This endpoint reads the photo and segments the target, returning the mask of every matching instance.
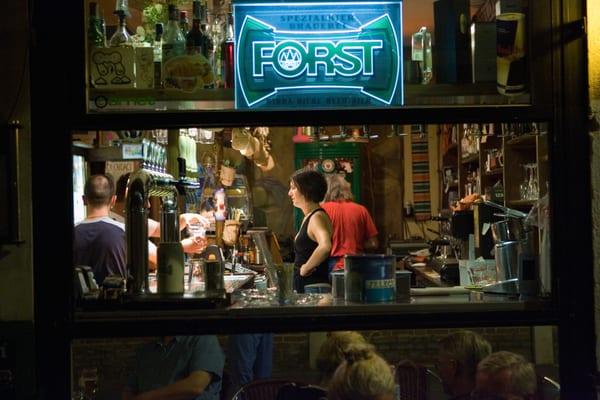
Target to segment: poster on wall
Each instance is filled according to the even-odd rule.
[[[235,26],[236,48],[235,104],[237,109],[273,108],[278,109],[299,109],[397,106],[403,104],[402,71],[402,1],[383,1],[271,2],[238,2],[233,5]]]

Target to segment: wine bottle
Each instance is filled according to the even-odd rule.
[[[233,16],[230,11],[227,16],[226,35],[224,40],[221,45],[222,69],[223,69],[222,76],[225,88],[232,88],[234,84],[234,41],[233,20]]]
[[[110,47],[131,46],[133,42],[131,36],[127,31],[126,24],[126,12],[121,9],[114,12],[119,18],[119,25],[117,29],[110,39]]]
[[[169,7],[169,20],[166,29],[166,31],[163,36],[162,51],[163,63],[166,63],[170,59],[184,54],[185,50],[185,39],[181,32],[178,21],[178,10],[172,3]]]
[[[155,28],[155,39],[153,44],[154,66],[154,88],[160,88],[163,86],[162,77],[162,45],[163,27],[163,23],[156,23]]]
[[[187,34],[189,30],[189,21],[187,15],[187,11],[180,11],[179,22],[180,29],[183,36],[186,37]]]
[[[200,29],[201,17],[201,5],[199,0],[193,0],[193,16],[192,27],[188,33],[186,37],[186,48],[187,54],[193,55],[200,54],[204,54],[203,46],[204,42],[203,35]]]
[[[202,4],[202,2],[200,7],[201,11],[200,15],[201,17],[200,25],[200,29],[203,35],[203,55],[211,62],[213,50],[214,45],[208,31],[208,9],[206,3]]]

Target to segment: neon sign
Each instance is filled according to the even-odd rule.
[[[377,107],[402,104],[401,1],[382,2],[260,3],[234,5],[236,36],[236,108],[321,108],[345,106]]]

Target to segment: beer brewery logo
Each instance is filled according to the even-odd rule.
[[[354,29],[327,31],[292,31],[280,30],[268,23],[250,15],[246,15],[241,26],[237,48],[237,75],[238,87],[236,103],[239,107],[250,107],[263,105],[271,98],[279,94],[302,94],[306,96],[317,96],[325,93],[350,94],[369,97],[374,104],[388,105],[397,100],[396,92],[401,73],[400,50],[395,29],[387,12]]]

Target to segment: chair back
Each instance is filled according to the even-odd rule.
[[[288,383],[280,388],[277,394],[277,400],[327,400],[327,393],[326,389],[318,386],[310,385],[301,385],[294,383]]]
[[[304,386],[306,384],[299,382],[295,382],[288,379],[262,379],[260,380],[255,380],[244,385],[236,392],[232,398],[232,400],[277,400],[279,390],[285,385],[293,383]]]
[[[426,367],[409,362],[401,362],[395,366],[395,376],[396,382],[399,386],[400,399],[423,400],[427,400],[427,382],[428,380]]]

